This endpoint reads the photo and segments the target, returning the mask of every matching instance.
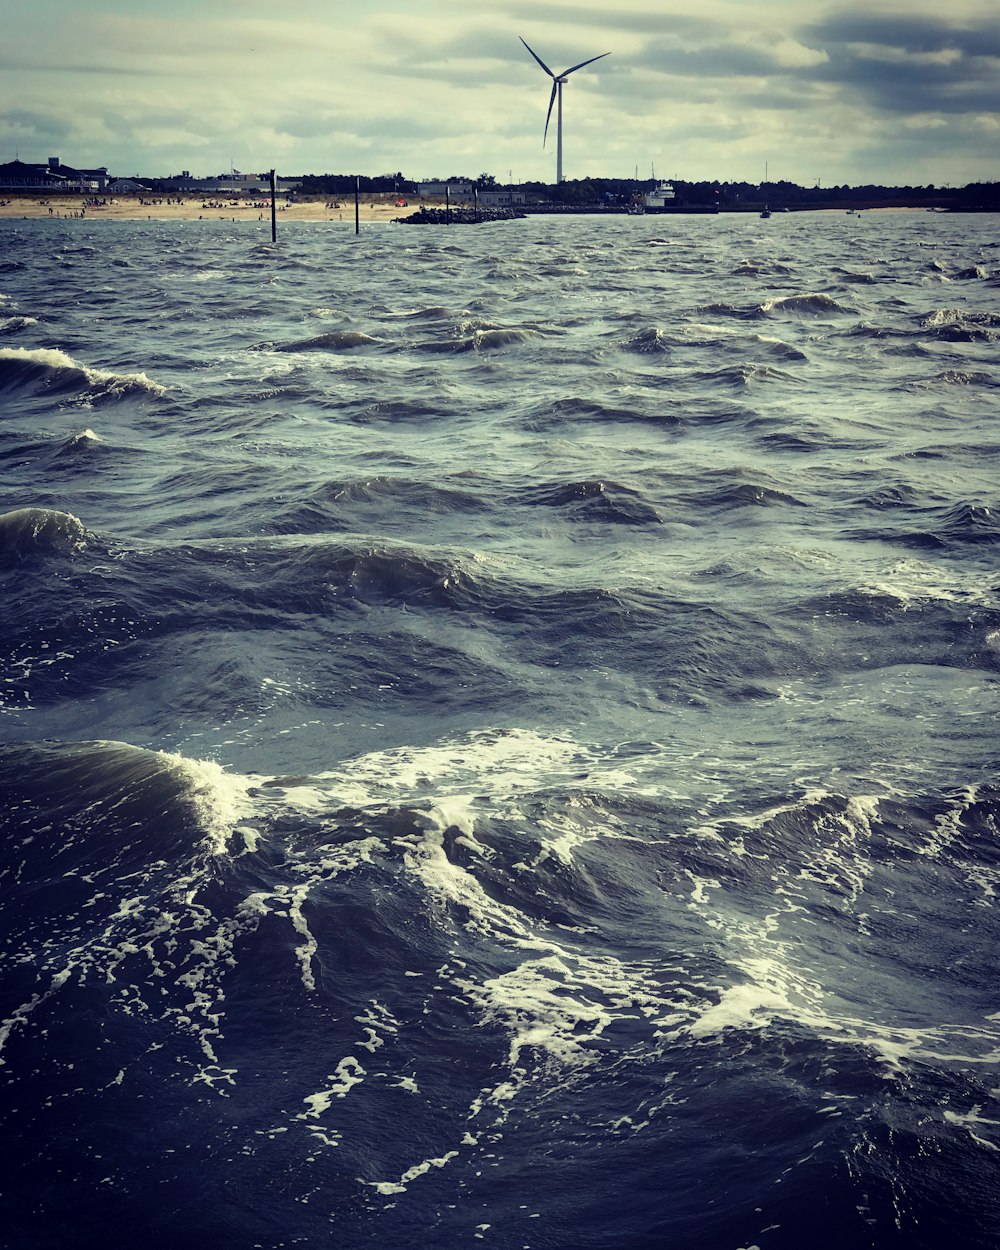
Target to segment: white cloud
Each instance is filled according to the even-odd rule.
[[[902,126],[907,129],[914,130],[934,130],[948,127],[948,120],[940,115],[932,114],[914,114],[903,119]]]

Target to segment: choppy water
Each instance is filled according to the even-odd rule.
[[[1000,1026],[997,741],[1000,229],[992,216],[875,215],[541,220],[470,229],[285,226],[275,247],[256,225],[6,221],[0,234],[0,796],[0,1225],[10,1247],[294,1247],[694,1248],[1000,1246]]]

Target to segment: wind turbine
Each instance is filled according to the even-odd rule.
[[[554,104],[558,99],[557,118],[557,185],[563,181],[562,103],[562,90],[570,74],[610,54],[604,53],[573,66],[556,75],[520,36],[522,43],[542,69],[553,81],[543,138],[543,147],[547,138],[547,132]]]

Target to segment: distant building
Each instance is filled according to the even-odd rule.
[[[453,202],[472,201],[474,197],[474,188],[471,182],[457,182],[429,181],[427,182],[419,182],[417,193],[419,197],[447,197]]]
[[[109,180],[106,166],[95,169],[79,169],[62,164],[59,157],[50,157],[47,163],[29,163],[18,160],[0,165],[0,192],[20,194],[35,194],[39,193],[58,194],[105,192]]]
[[[522,190],[509,187],[494,187],[480,190],[478,198],[480,204],[484,207],[490,208],[511,207],[526,204],[526,195]]]
[[[488,208],[510,207],[524,204],[526,200],[525,193],[519,189],[501,186],[479,187],[470,182],[455,182],[429,181],[417,183],[419,197],[447,197],[451,203],[470,203],[477,202],[481,207]]]
[[[178,194],[256,196],[270,193],[270,173],[247,174],[234,170],[229,173],[224,173],[213,176],[192,176],[189,170],[177,175],[153,180],[154,189],[162,192]],[[276,177],[276,189],[283,193],[297,189],[301,179]]]

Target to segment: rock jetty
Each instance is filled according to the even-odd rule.
[[[508,208],[479,209],[473,208],[434,208],[423,207],[408,216],[394,219],[399,224],[447,225],[460,224],[480,224],[488,222],[505,221],[523,218],[525,214],[517,210]]]

